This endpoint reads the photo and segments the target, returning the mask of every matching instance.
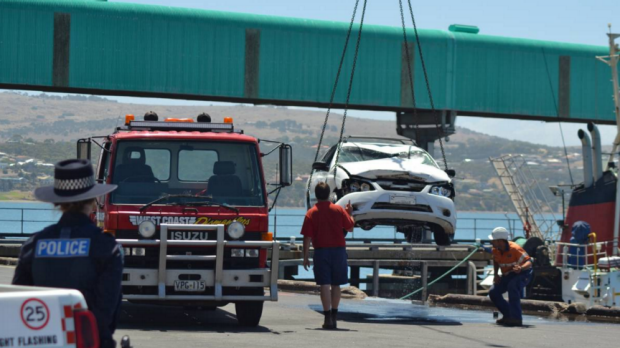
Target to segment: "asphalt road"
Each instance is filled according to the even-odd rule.
[[[393,347],[568,347],[590,346],[594,342],[603,346],[613,346],[618,334],[619,325],[569,321],[530,316],[523,318],[526,326],[521,328],[506,328],[495,325],[490,312],[435,308],[413,305],[405,301],[369,299],[362,301],[344,300],[340,307],[339,331],[328,331],[320,329],[322,322],[318,296],[281,293],[277,303],[266,303],[260,327],[254,328],[242,328],[237,325],[233,304],[214,311],[186,310],[182,308],[140,305],[125,303],[118,330],[115,335],[117,339],[124,335],[130,335],[134,348],[251,347]],[[9,283],[13,273],[13,268],[0,266],[0,283]]]

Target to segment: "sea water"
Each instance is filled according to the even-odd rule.
[[[51,204],[36,202],[16,202],[6,201],[0,203],[0,233],[19,233],[30,234],[36,232],[57,221],[61,215]],[[458,240],[465,240],[486,239],[492,229],[498,226],[506,227],[513,233],[513,237],[524,236],[523,227],[516,213],[486,212],[458,212],[456,238]],[[293,236],[299,243],[302,238],[300,233],[306,210],[297,208],[275,208],[269,215],[269,230],[279,239],[288,239]],[[394,227],[378,226],[366,232],[360,228],[356,228],[353,232],[348,234],[347,239],[403,239],[403,234],[396,232]],[[544,219],[549,220],[561,219],[560,215],[546,214]]]

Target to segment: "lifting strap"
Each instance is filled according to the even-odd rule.
[[[361,39],[366,10],[367,0],[364,0],[352,67],[339,137],[338,146],[336,153],[334,176],[334,181],[336,181],[338,163],[350,100]],[[436,127],[438,132],[440,147],[445,168],[447,171],[448,167],[443,142],[444,131],[439,122],[439,117],[434,105],[427,72],[412,7],[410,0],[408,0],[409,10],[414,29],[418,51],[420,56],[423,71],[427,90]],[[329,105],[321,132],[315,156],[314,162],[318,161],[326,127],[328,121],[338,85],[354,22],[359,4],[359,0],[356,0],[339,65],[331,95]],[[415,97],[415,90],[413,82],[411,67],[411,59],[409,52],[402,0],[399,0],[402,27],[407,59],[408,72],[413,104],[413,113],[415,122],[416,140],[419,140],[419,125],[417,122],[417,109]],[[313,171],[311,171],[306,190],[307,196],[309,197]]]
[[[418,50],[425,80],[426,87],[431,107],[431,111],[434,119],[438,135],[441,152],[445,170],[448,170],[448,165],[445,153],[443,142],[444,131],[440,124],[439,116],[437,111],[435,108],[424,58],[418,32],[412,7],[411,0],[408,0],[408,4],[410,15],[414,30]],[[402,0],[399,0],[401,19],[407,62],[413,105],[413,111],[415,124],[416,136],[416,142],[419,141],[419,125],[417,122],[417,110],[415,98],[415,90],[413,82],[411,67],[411,58],[409,54],[409,50],[403,9]]]
[[[351,34],[359,3],[359,0],[356,0],[352,16],[345,41],[341,58],[336,76],[335,82],[331,94],[329,106],[327,110],[324,122],[320,136],[318,145],[317,149],[313,163],[318,161],[318,156],[319,156],[326,128],[335,96],[346,54]],[[313,174],[313,169],[311,172],[308,182],[306,190],[308,198]],[[345,112],[345,117],[343,117],[343,129],[346,119],[346,110]],[[341,130],[339,142],[342,140],[343,131]],[[366,5],[366,0],[364,2],[364,12]],[[359,35],[361,36],[361,29]],[[310,202],[306,202],[309,204]],[[358,41],[359,43],[359,36]]]

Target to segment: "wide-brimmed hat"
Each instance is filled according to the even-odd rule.
[[[37,188],[34,192],[34,196],[40,201],[52,203],[65,203],[82,201],[98,197],[108,193],[116,189],[118,185],[98,184],[95,181],[93,168],[89,160],[79,159],[70,159],[56,163],[54,171],[54,185]]]

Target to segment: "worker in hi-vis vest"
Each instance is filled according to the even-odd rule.
[[[522,326],[522,320],[521,297],[525,286],[530,282],[532,275],[532,263],[527,252],[517,244],[509,240],[509,232],[503,227],[498,227],[494,229],[489,237],[493,246],[492,252],[494,261],[494,275],[493,286],[489,292],[489,296],[491,300],[501,313],[504,316],[496,322],[499,324],[509,326]],[[509,300],[508,302],[504,299],[503,294],[508,292]],[[501,277],[498,273],[501,268]]]

